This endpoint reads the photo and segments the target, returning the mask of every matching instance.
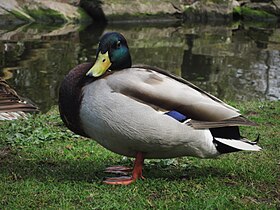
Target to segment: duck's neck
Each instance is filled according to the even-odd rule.
[[[61,117],[63,121],[70,130],[82,136],[86,136],[81,126],[80,121],[79,114],[81,101],[83,96],[82,95],[82,90],[83,86],[87,83],[89,78],[85,77],[87,71],[92,67],[93,63],[85,63],[79,65],[70,71],[66,76],[61,84],[59,91],[59,109]]]

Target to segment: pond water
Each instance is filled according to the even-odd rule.
[[[123,24],[111,24],[104,26],[95,24],[88,26],[73,25],[55,26],[30,25],[16,26],[0,26],[0,74],[20,95],[29,99],[39,106],[42,111],[48,111],[52,106],[57,104],[58,90],[61,81],[70,69],[80,63],[94,61],[98,40],[103,33],[110,31],[119,31],[127,38],[134,64],[141,63],[161,67],[192,82],[200,87],[225,101],[260,100],[280,100],[280,27],[276,25],[270,26],[258,26],[238,23],[229,25],[202,24],[140,23],[125,23]]]

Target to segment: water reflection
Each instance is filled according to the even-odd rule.
[[[85,28],[77,25],[66,25],[62,27],[45,27],[33,25],[16,27],[9,27],[0,29],[0,76],[6,78],[9,84],[13,87],[22,95],[32,99],[44,112],[57,103],[57,95],[60,82],[69,69],[80,63],[94,60],[95,53],[99,38],[105,31],[118,31],[124,34],[127,39],[131,52],[133,63],[142,63],[157,66],[168,70],[175,74],[180,75],[222,99],[227,100],[279,100],[280,96],[280,43],[279,28],[275,27],[263,28],[258,28],[242,26],[188,25],[143,25],[139,24],[111,25],[106,26],[92,25]]]

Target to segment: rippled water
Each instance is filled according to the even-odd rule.
[[[85,27],[77,25],[66,25],[62,27],[54,26],[31,25],[19,26],[7,26],[0,28],[0,76],[5,78],[12,87],[22,96],[30,99],[38,105],[42,111],[47,111],[51,106],[56,105],[59,85],[65,74],[76,65],[80,63],[94,60],[96,48],[101,35],[108,31],[120,31],[127,39],[134,64],[140,63],[157,66],[168,70],[173,73],[181,76],[220,98],[227,101],[256,100],[280,100],[280,28],[276,26],[225,25],[186,24],[182,25],[136,23],[138,24],[123,24],[102,26],[98,25],[92,25]]]

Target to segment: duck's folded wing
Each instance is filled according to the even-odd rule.
[[[114,91],[121,93],[138,101],[158,109],[168,111],[174,110],[190,118],[189,124],[196,128],[210,128],[227,126],[246,125],[256,125],[240,115],[238,110],[230,106],[213,96],[203,91],[191,83],[175,76],[168,74],[168,73],[153,69],[135,67],[114,73],[111,77],[108,78],[108,83]]]
[[[19,96],[14,89],[11,88],[7,83],[7,82],[0,77],[0,120],[14,120],[20,118],[25,118],[27,117],[26,113],[33,112],[37,112],[38,108],[34,105],[28,102]]]

